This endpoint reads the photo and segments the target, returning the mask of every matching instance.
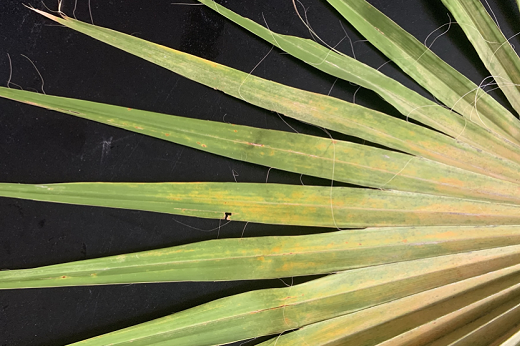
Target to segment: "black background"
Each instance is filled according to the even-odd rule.
[[[21,53],[32,60],[44,78],[46,93],[178,115],[288,131],[292,131],[277,114],[254,107],[65,28],[59,27],[23,6],[22,1],[0,0],[0,84],[5,86],[11,73],[7,53],[12,59],[12,81],[26,90],[41,92],[42,82],[34,67]],[[269,169],[208,154],[163,141],[65,115],[0,99],[0,182],[40,183],[86,181],[140,182],[183,181],[264,182]],[[218,227],[219,220],[205,220],[144,212],[64,205],[0,198],[0,269],[18,269],[183,244],[219,237],[240,237],[245,223],[232,222],[218,231],[203,232]],[[254,282],[176,283],[0,291],[0,345],[57,345],[69,343],[163,316],[221,297],[253,289],[284,286],[280,280]],[[271,47],[203,6],[178,5],[171,1],[91,0],[91,10],[94,23],[194,54],[248,72],[268,53]],[[448,22],[447,11],[438,0],[370,0],[373,4],[422,41],[436,28]],[[254,71],[255,75],[327,95],[335,80],[274,49]],[[227,0],[220,3],[260,23],[266,22],[273,31],[306,37],[311,37],[296,15],[291,0]],[[438,39],[432,49],[475,82],[480,83],[487,73],[455,23],[448,33]],[[338,16],[325,1],[305,0],[310,23],[323,40],[334,47],[345,35]],[[507,37],[519,31],[516,4],[511,0],[490,2]],[[357,58],[372,66],[379,66],[387,60],[360,37],[345,21],[340,21],[351,37]],[[247,224],[244,236],[314,233],[323,229]],[[395,110],[370,91],[360,90],[355,102],[398,116]],[[357,86],[338,80],[331,92],[332,96],[351,101]],[[430,96],[389,63],[381,70],[425,95]],[[271,170],[268,181],[300,184],[300,175]],[[76,15],[79,20],[91,21],[87,0],[78,0]],[[325,137],[321,130],[285,119],[297,131]],[[64,0],[62,11],[72,16],[74,0]],[[336,48],[352,56],[349,40],[343,40]],[[329,184],[325,181],[303,176],[304,184]],[[45,4],[55,11],[58,2],[47,0]],[[35,1],[28,3],[42,9],[42,4]],[[294,279],[295,284],[306,279]]]

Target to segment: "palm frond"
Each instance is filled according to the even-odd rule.
[[[59,11],[57,16],[35,8],[37,13],[61,25],[189,79],[266,110],[276,112],[321,129],[327,136],[322,137],[183,117],[67,97],[60,97],[13,89],[0,87],[0,97],[77,117],[244,162],[323,179],[325,183],[306,186],[277,183],[202,182],[162,182],[0,183],[0,197],[169,214],[218,220],[219,224],[233,222],[313,227],[319,234],[220,239],[84,260],[0,272],[0,292],[12,289],[192,281],[258,280],[315,275],[322,277],[287,287],[258,289],[221,298],[146,322],[79,341],[75,345],[217,345],[271,335],[260,345],[481,345],[514,343],[517,338],[520,296],[520,123],[513,113],[365,0],[327,0],[333,7],[370,42],[447,107],[442,107],[383,73],[326,45],[307,39],[275,32],[211,0],[198,0],[201,4],[296,58],[326,74],[371,89],[401,113],[401,118],[335,97],[290,86],[122,32],[70,18]],[[442,0],[465,32],[483,62],[515,110],[519,110],[517,85],[520,79],[520,61],[512,46],[479,1]],[[319,37],[306,22],[313,38]]]

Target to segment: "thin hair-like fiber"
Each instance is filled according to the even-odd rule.
[[[92,13],[91,0],[88,0],[88,5],[89,13],[91,21],[91,24],[94,25]]]
[[[8,79],[7,84],[6,83],[7,88],[11,88],[10,87],[12,76],[12,63],[11,58],[9,53],[7,53],[7,55],[9,63],[9,75]]]
[[[243,238],[246,228],[249,222],[250,221],[247,221],[244,226],[241,234],[241,238]]]
[[[238,91],[238,93],[243,101],[248,102],[243,96],[241,93],[241,89],[243,85],[249,77],[255,70],[267,57],[271,52],[273,50],[274,46],[271,46],[270,50],[268,52],[254,67],[250,72],[244,79],[239,86]]]
[[[44,90],[44,85],[45,83],[43,77],[38,69],[32,60],[25,55],[21,54],[21,56],[22,56],[28,60],[32,65],[34,67],[40,78],[42,83],[41,86],[41,90],[43,94],[46,94]]]
[[[172,217],[172,220],[177,223],[184,226],[189,228],[192,229],[203,232],[213,232],[219,230],[219,229],[224,227],[230,223],[233,221],[231,220],[227,220],[229,221],[221,225],[219,221],[219,226],[215,228],[207,230],[195,227],[179,221]]]

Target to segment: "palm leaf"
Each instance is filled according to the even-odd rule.
[[[479,93],[480,88],[447,64],[430,50],[364,0],[347,1],[343,0],[328,0],[355,28],[382,52],[386,55],[402,69],[447,106],[457,111],[468,119],[500,135],[505,136],[514,141],[518,142],[520,125],[515,117],[490,96],[484,93]]]
[[[241,221],[263,224],[318,226],[332,228],[363,228],[295,237],[280,236],[243,239],[223,239],[34,268],[0,271],[0,289],[188,281],[252,280],[322,274],[329,275],[290,287],[253,290],[219,299],[157,319],[76,343],[80,345],[214,345],[274,334],[264,345],[321,345],[484,344],[504,342],[516,333],[519,309],[520,248],[518,244],[520,159],[518,142],[520,125],[512,114],[365,1],[330,1],[361,33],[449,107],[463,115],[439,107],[376,70],[309,40],[274,33],[209,0],[199,1],[285,51],[327,73],[374,90],[407,117],[433,128],[429,129],[340,99],[285,86],[226,66],[109,29],[34,10],[52,20],[236,98],[295,119],[390,148],[376,148],[333,139],[186,118],[99,103],[0,88],[0,96],[254,164],[331,180],[319,186],[248,183],[77,183],[30,184],[0,183],[0,197],[125,209],[216,219],[223,221]],[[468,33],[481,56],[497,48],[489,42],[506,42],[477,2],[445,1],[460,21],[471,19],[486,39],[484,43]],[[516,55],[508,48],[489,65],[492,74],[508,73],[504,89],[515,82]],[[334,180],[365,187],[336,187]],[[514,103],[515,95],[506,93]]]
[[[494,272],[412,295],[360,311],[326,321],[313,324],[299,330],[265,342],[260,345],[298,345],[304,340],[314,345],[369,345],[382,343],[386,344],[410,342],[416,334],[415,342],[424,343],[444,335],[446,331],[468,323],[468,317],[474,318],[501,304],[520,303],[518,279],[517,274],[511,275],[511,267],[502,271]],[[417,328],[421,329],[421,336],[417,338]],[[495,331],[495,335],[500,335],[500,331]],[[398,335],[398,340],[391,340]]]
[[[437,130],[456,138],[482,150],[489,151],[518,162],[518,147],[516,143],[499,138],[472,122],[467,121],[451,110],[441,107],[393,79],[353,58],[323,46],[312,40],[276,33],[252,21],[240,16],[212,0],[199,0],[200,2],[270,43],[314,67],[333,76],[349,81],[376,92],[386,101],[390,103],[408,118],[412,118]]]
[[[0,289],[134,283],[139,282],[153,282],[261,279],[331,273],[337,271],[410,260],[520,244],[520,226],[482,227],[468,227],[452,226],[445,227],[375,228],[360,230],[352,230],[304,236],[210,240],[205,242],[142,252],[55,265],[32,269],[13,270],[0,272]]]
[[[55,97],[0,87],[0,96],[110,125],[236,159],[279,169],[322,178],[332,178],[337,181],[376,188],[383,188],[422,193],[511,203],[520,204],[520,185],[459,169],[427,159],[414,157],[395,152],[348,142],[310,136],[214,122],[197,120],[78,100]]]
[[[444,0],[443,2],[453,15],[481,57],[483,62],[511,104],[518,113],[520,109],[518,85],[520,84],[520,59],[491,17],[480,2],[475,0],[467,1],[462,1]]]
[[[69,18],[60,18],[35,9],[39,13],[63,25],[93,37],[198,82],[225,92],[250,103],[314,125],[357,137],[395,149],[494,177],[515,182],[519,179],[520,164],[501,159],[497,156],[469,146],[425,128],[393,118],[378,112],[328,96],[312,93],[278,84],[234,69],[128,35],[104,28],[98,27]]]
[[[20,198],[42,201],[140,210],[217,219],[262,223],[343,228],[348,227],[425,225],[474,225],[495,224],[512,225],[520,223],[520,205],[503,204],[394,191],[386,191],[339,187],[300,186],[277,184],[237,183],[81,183],[32,185],[0,183],[0,196]]]
[[[517,261],[520,255],[520,246],[437,257],[432,259],[411,261],[352,270],[332,275],[303,284],[286,288],[254,291],[214,301],[186,311],[124,330],[119,331],[77,343],[79,345],[124,344],[129,342],[142,345],[165,342],[192,345],[225,343],[270,334],[279,333],[331,318],[363,310],[376,305],[416,293],[490,272],[487,277],[478,277],[477,282],[515,275],[517,283],[520,266],[510,266]],[[475,282],[460,284],[466,289],[471,289]],[[449,286],[445,291],[451,291]]]

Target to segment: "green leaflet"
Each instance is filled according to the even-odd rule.
[[[486,311],[486,314],[482,316],[477,315],[471,318],[471,315],[467,317],[468,322],[466,325],[460,326],[454,330],[448,327],[447,332],[441,333],[440,337],[434,341],[426,345],[431,346],[442,346],[456,344],[461,341],[464,346],[464,338],[477,331],[482,327],[503,315],[520,304],[518,297],[510,297],[510,299],[499,306]],[[492,330],[491,333],[487,336],[483,336],[482,341],[486,344],[488,336],[497,336]],[[458,317],[455,315],[453,316],[447,316],[443,319],[445,320]],[[498,327],[496,331],[500,331]],[[445,322],[441,320],[440,323]],[[457,344],[461,346],[461,343]],[[507,346],[513,346],[512,344]],[[391,346],[392,344],[387,345]]]
[[[198,345],[215,345],[264,335],[275,334],[332,318],[363,310],[387,302],[438,287],[492,272],[515,265],[520,257],[520,245],[503,248],[437,257],[431,259],[411,261],[351,270],[332,275],[303,284],[284,288],[254,291],[221,299],[159,319],[76,343],[73,345],[181,345],[185,346]],[[520,269],[516,266],[509,271],[512,275]]]
[[[342,228],[347,227],[427,225],[511,225],[520,224],[520,206],[396,191],[389,191],[336,187],[302,186],[275,184],[240,183],[75,183],[35,185],[0,183],[0,196],[52,202],[140,210],[208,218],[276,224],[315,226]]]
[[[134,283],[145,282],[243,280],[276,278],[329,273],[355,268],[477,250],[520,244],[520,226],[474,227],[445,227],[390,228],[341,231],[316,235],[281,237],[270,237],[214,240],[180,246],[54,265],[31,269],[0,271],[0,289]]]
[[[495,308],[511,300],[520,304],[520,284],[519,265],[489,273],[423,292],[346,315],[307,326],[295,331],[267,341],[259,345],[266,346],[299,346],[304,339],[308,344],[317,346],[350,345],[379,345],[383,346],[398,345],[423,345],[444,335],[448,330],[460,327]],[[417,329],[421,330],[421,336],[417,335]]]
[[[481,346],[498,344],[501,341],[505,341],[501,337],[505,336],[506,338],[518,331],[518,322],[520,318],[520,303],[497,316],[492,316],[495,317],[477,328],[470,331],[465,335],[450,344],[455,346],[470,345]],[[489,316],[485,316],[470,325],[475,328],[481,320],[489,319]],[[505,304],[503,305],[507,306],[510,304]],[[507,346],[501,343],[499,344],[501,345]]]
[[[200,83],[220,90],[258,106],[281,113],[299,120],[355,136],[396,149],[443,163],[516,183],[519,179],[520,165],[479,150],[441,134],[369,109],[330,97],[300,90],[262,79],[237,70],[128,35],[104,28],[98,27],[68,18],[59,18],[35,9],[39,13],[59,23],[140,57]]]
[[[520,60],[518,56],[479,0],[443,0],[444,5],[448,8],[475,48],[487,68],[500,88],[516,111],[520,112],[520,93],[518,89],[520,82]]]
[[[0,96],[33,105],[100,122],[235,159],[284,170],[371,187],[459,197],[520,204],[520,185],[515,184],[459,169],[426,159],[343,141],[338,141],[300,134],[296,134],[180,117],[85,101],[45,95],[0,87]]]
[[[520,163],[519,148],[517,144],[496,136],[477,124],[468,121],[452,111],[448,110],[425,98],[375,69],[359,61],[348,56],[329,49],[311,40],[276,33],[248,19],[242,17],[211,0],[197,0],[200,2],[270,43],[312,66],[326,73],[357,84],[363,87],[374,91],[405,115],[482,150],[490,152]]]
[[[520,303],[519,285],[517,284],[494,294],[492,294],[485,298],[442,316],[380,344],[382,346],[410,345],[434,341],[436,345],[441,340],[443,341],[438,345],[447,345],[451,343],[446,336],[455,334],[466,328],[475,330],[482,323],[484,318],[490,320]]]
[[[412,36],[364,0],[328,0],[359,32],[382,52],[391,59],[404,71],[446,105],[460,113],[470,120],[518,143],[520,139],[520,125],[518,119],[468,79],[450,66]]]

